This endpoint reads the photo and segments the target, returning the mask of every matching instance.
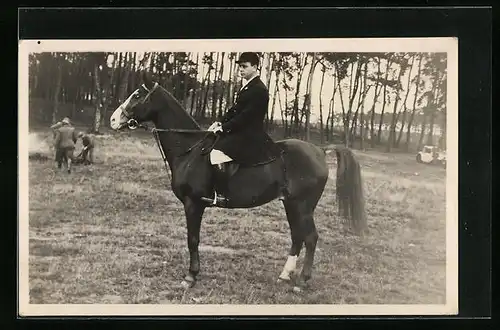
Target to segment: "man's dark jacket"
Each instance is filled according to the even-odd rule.
[[[264,85],[259,76],[253,79],[238,93],[235,103],[220,120],[222,125],[223,132],[215,148],[222,151],[230,157],[236,162],[242,165],[253,165],[267,161],[276,155],[274,149],[273,141],[266,132],[264,126],[265,117],[268,110],[269,95],[267,87]]]

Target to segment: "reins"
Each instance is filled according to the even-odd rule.
[[[167,159],[160,140],[159,132],[185,133],[198,133],[203,132],[207,134],[203,137],[186,150],[177,156],[182,156],[189,153],[198,146],[204,142],[209,135],[214,133],[210,131],[197,130],[193,129],[169,129],[151,128],[147,126],[142,124],[138,124],[135,119],[130,119],[127,123],[128,127],[133,130],[137,128],[142,128],[152,133],[155,139],[157,146],[159,150],[169,178],[170,183],[172,179],[172,174],[170,169],[167,163]],[[219,135],[216,135],[216,139],[213,144],[214,146],[218,139],[219,139]]]
[[[152,133],[155,139],[158,148],[162,157],[170,182],[172,181],[172,174],[170,168],[167,164],[168,162],[160,140],[159,132],[186,133],[206,133],[204,137],[197,141],[196,143],[177,156],[182,156],[191,152],[195,148],[205,141],[206,138],[211,134],[215,134],[211,131],[205,130],[207,131],[196,129],[169,129],[151,128],[145,125],[137,123],[139,122],[132,118],[126,109],[122,109],[122,112],[128,120],[126,125],[127,125],[129,129],[134,130],[138,128],[142,128]],[[160,84],[156,83],[150,90],[143,84],[142,86],[148,93],[144,99],[140,103],[144,104]],[[212,145],[212,148],[218,140],[220,136],[216,134],[215,142]]]

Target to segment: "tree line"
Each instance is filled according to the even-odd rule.
[[[260,76],[269,89],[270,99],[266,125],[269,131],[281,137],[295,137],[307,140],[315,139],[320,143],[332,143],[338,140],[350,147],[382,147],[389,152],[395,148],[408,151],[429,143],[446,147],[446,100],[447,64],[446,53],[343,53],[276,52],[261,54]],[[211,52],[199,53],[177,52],[70,52],[62,53],[45,52],[29,54],[29,80],[30,120],[43,123],[54,122],[65,116],[89,126],[94,133],[99,133],[103,126],[107,126],[110,114],[141,83],[140,76],[143,70],[149,71],[155,80],[173,94],[193,117],[202,123],[208,123],[223,115],[234,101],[242,82],[238,75],[237,52]]]

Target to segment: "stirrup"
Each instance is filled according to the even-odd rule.
[[[210,204],[210,206],[219,206],[219,202],[222,202],[223,204],[227,203],[227,198],[223,197],[225,196],[220,197],[218,196],[216,191],[214,189],[214,197],[213,199],[205,197],[201,197],[201,200]]]
[[[214,190],[214,196],[212,204],[213,206],[217,205],[217,193],[215,189]]]

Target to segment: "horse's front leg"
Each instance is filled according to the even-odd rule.
[[[199,252],[198,251],[201,222],[205,207],[195,203],[191,198],[185,198],[184,207],[187,224],[187,240],[190,257],[190,262],[189,273],[185,277],[182,283],[183,287],[191,287],[195,285],[196,281],[196,276],[198,275],[200,268]]]

